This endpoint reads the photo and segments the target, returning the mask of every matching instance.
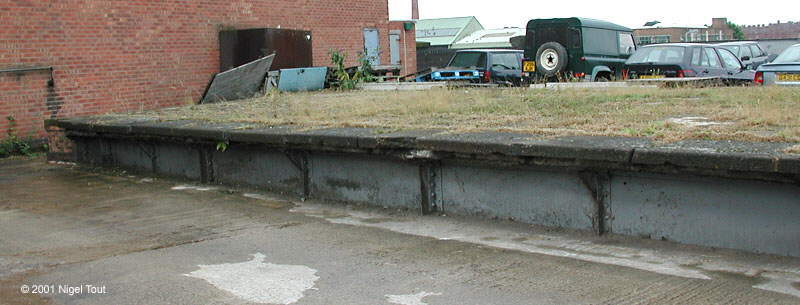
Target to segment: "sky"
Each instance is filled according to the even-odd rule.
[[[800,21],[800,1],[772,0],[751,1],[677,0],[595,1],[573,0],[552,1],[534,0],[419,0],[420,19],[451,17],[475,16],[486,29],[509,27],[524,27],[528,20],[539,18],[584,17],[610,21],[631,28],[638,28],[648,21],[657,20],[670,25],[699,26],[710,25],[712,17],[727,17],[729,21],[742,25],[750,25],[792,21]],[[411,18],[411,0],[389,0],[390,20],[406,20]]]

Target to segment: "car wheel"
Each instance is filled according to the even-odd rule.
[[[595,82],[610,82],[611,80],[610,74],[604,73],[599,75],[595,78]]]
[[[568,57],[567,52],[564,46],[557,42],[549,42],[541,45],[537,51],[536,62],[537,70],[547,77],[552,77],[565,72],[568,61]]]

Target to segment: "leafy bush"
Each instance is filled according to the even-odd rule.
[[[32,149],[28,141],[24,141],[19,138],[16,134],[16,121],[13,116],[9,116],[5,118],[9,121],[9,126],[7,132],[8,137],[0,142],[0,158],[19,154],[28,156],[32,155]]]
[[[347,90],[355,89],[357,84],[363,82],[371,82],[375,81],[375,77],[372,75],[373,71],[372,67],[368,59],[363,54],[359,59],[359,66],[355,68],[355,71],[351,73],[345,65],[347,54],[342,51],[335,51],[331,50],[330,53],[331,57],[331,61],[334,66],[332,71],[337,81],[332,83],[332,87]]]

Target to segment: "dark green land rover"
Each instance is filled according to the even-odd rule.
[[[609,22],[585,18],[555,18],[553,19],[533,19],[528,22],[524,45],[523,78],[529,82],[545,80],[546,81],[576,79],[591,81],[605,81],[622,78],[622,71],[626,59],[635,52],[636,48],[631,29]]]

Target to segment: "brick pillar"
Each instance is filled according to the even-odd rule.
[[[76,157],[74,151],[74,145],[73,141],[66,137],[64,129],[57,126],[47,124],[45,128],[47,133],[48,147],[47,157],[48,161],[53,161],[76,162]]]

